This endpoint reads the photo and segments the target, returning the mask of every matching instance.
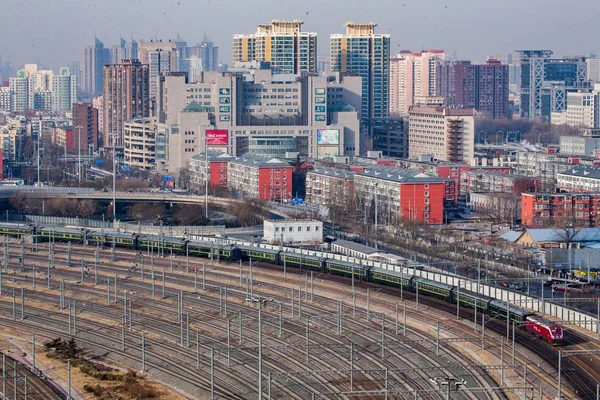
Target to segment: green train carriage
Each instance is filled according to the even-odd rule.
[[[186,240],[181,238],[167,237],[163,237],[156,235],[140,235],[137,240],[138,249],[141,250],[152,249],[157,252],[159,249],[163,249],[165,253],[181,254],[185,254],[186,248]]]
[[[340,275],[350,277],[354,275],[355,279],[363,280],[367,280],[369,268],[362,265],[334,259],[327,259],[325,262],[325,272],[328,272],[332,274]]]
[[[325,272],[324,267],[325,258],[319,257],[290,252],[281,252],[279,255],[279,264],[294,267],[322,272]]]
[[[452,292],[456,287],[442,283],[432,281],[428,279],[415,277],[411,281],[412,290],[417,291],[418,288],[419,293],[439,298],[448,302],[451,302],[452,298]]]
[[[4,235],[16,237],[20,237],[30,235],[35,235],[35,226],[31,224],[7,223],[0,223],[0,235]]]
[[[35,231],[39,241],[48,242],[52,241],[67,242],[78,244],[86,244],[87,240],[87,230],[83,228],[60,227],[49,226],[45,227],[40,227]]]
[[[238,247],[241,252],[242,259],[247,261],[251,259],[254,261],[262,261],[271,263],[276,264],[280,264],[280,250],[263,248],[258,247],[254,246],[240,245],[236,247]]]
[[[109,230],[100,230],[88,231],[88,243],[93,244],[99,245],[103,247],[105,246],[112,247],[114,242],[115,247],[121,247],[135,249],[137,246],[137,234],[128,233],[120,232]]]
[[[378,283],[399,287],[401,286],[405,289],[409,289],[410,291],[411,286],[411,282],[410,282],[414,275],[404,274],[398,272],[375,267],[372,267],[369,272],[369,280],[373,282]]]

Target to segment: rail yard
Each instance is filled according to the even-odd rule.
[[[18,238],[4,238],[7,263],[0,276],[0,317],[5,327],[38,336],[38,341],[72,337],[92,356],[109,363],[143,372],[149,378],[188,398],[374,398],[555,398],[559,389],[564,398],[593,398],[599,377],[594,368],[599,343],[582,332],[566,326],[563,346],[553,346],[519,327],[507,330],[505,321],[473,309],[400,288],[325,273],[321,271],[289,268],[284,272],[280,266],[262,262],[192,259],[179,255],[159,257],[151,252],[124,248],[114,249],[55,242],[51,243],[24,244]],[[563,365],[560,385],[556,369],[559,353],[572,355],[561,357]],[[72,398],[92,398],[80,388],[73,387]],[[52,398],[65,398],[56,392]]]

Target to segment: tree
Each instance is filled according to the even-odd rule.
[[[181,168],[178,172],[177,180],[177,184],[179,188],[185,190],[189,190],[191,187],[191,172],[189,166],[188,166]]]
[[[25,203],[25,197],[20,193],[15,193],[10,199],[10,203],[14,210],[17,211],[23,211]]]
[[[77,208],[77,212],[80,217],[85,218],[89,218],[93,217],[96,213],[97,209],[97,204],[92,200],[84,200],[80,201]]]
[[[140,221],[144,220],[147,221],[152,221],[161,220],[165,219],[166,213],[165,207],[164,203],[153,203],[151,204],[139,202],[141,203],[136,203],[132,206],[128,208],[127,213],[130,218]]]
[[[192,226],[198,226],[207,225],[211,221],[205,217],[205,210],[203,206],[187,205],[180,204],[175,206],[174,218],[177,225]]]
[[[490,229],[493,234],[493,226],[505,223],[513,223],[518,209],[518,205],[520,200],[519,196],[511,193],[494,193],[489,199],[486,206],[483,207],[491,223]]]

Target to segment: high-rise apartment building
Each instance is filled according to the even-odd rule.
[[[58,75],[54,75],[52,79],[52,111],[58,113],[71,111],[73,103],[77,102],[77,81],[76,76],[71,74],[68,68],[62,66]]]
[[[27,75],[25,70],[19,70],[16,77],[9,78],[9,87],[11,98],[12,112],[21,113],[28,109],[34,109],[34,78]]]
[[[474,65],[467,61],[445,61],[438,66],[437,81],[437,95],[445,98],[445,104],[450,107],[459,108],[473,108],[492,118],[508,118],[509,114],[508,104],[509,94],[509,72],[508,65],[503,65],[497,60],[489,59],[485,65]]]
[[[92,99],[92,107],[98,110],[98,128],[100,140],[101,141],[103,140],[104,128],[103,96],[99,96]]]
[[[586,60],[586,79],[593,82],[600,82],[600,58],[593,58],[591,57]]]
[[[414,53],[406,50],[398,53],[395,57],[390,60],[390,112],[394,114],[407,115],[410,107],[414,104],[415,98],[422,97],[431,97],[437,95],[437,68],[439,64],[445,60],[446,56],[444,50],[425,50],[419,53]]]
[[[177,71],[178,63],[177,53],[177,46],[176,42],[170,40],[165,42],[161,40],[157,41],[152,40],[148,42],[140,40],[138,47],[139,59],[141,63],[149,66],[150,92],[150,98],[155,98],[158,92],[158,84],[161,73]]]
[[[76,129],[77,132],[80,126],[81,128],[80,139],[78,134],[78,138],[81,142],[80,147],[88,153],[98,150],[100,137],[99,138],[98,121],[98,110],[88,103],[74,103],[72,108],[73,116],[73,125]]]
[[[104,148],[123,148],[123,136],[124,122],[132,119],[149,117],[150,110],[149,105],[150,100],[149,75],[149,67],[136,60],[124,60],[120,63],[104,66],[103,118]],[[113,133],[116,133],[116,144],[113,140]]]
[[[96,37],[94,43],[89,45],[84,50],[81,65],[81,73],[82,79],[81,86],[81,90],[88,95],[94,97],[102,93],[103,87],[103,68],[105,65],[110,63],[110,50],[104,47],[104,44],[99,40]]]
[[[436,159],[445,161],[470,163],[474,156],[474,109],[456,109],[444,107],[424,106],[412,106],[409,111],[409,132],[408,136],[409,148],[409,155],[412,159],[424,155],[433,155]]]
[[[362,78],[362,118],[364,124],[374,120],[388,119],[389,114],[390,62],[390,36],[386,34],[375,34],[376,23],[361,23],[347,22],[345,34],[332,34],[330,40],[331,72],[345,72],[357,74]]]
[[[256,33],[247,35],[243,34],[237,34],[233,36],[233,63],[258,61],[271,63],[271,67],[284,73],[317,72],[317,34],[313,32],[300,32],[303,22],[299,20],[288,21],[272,20],[271,23],[258,25]]]

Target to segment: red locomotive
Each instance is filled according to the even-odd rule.
[[[553,345],[558,345],[562,344],[563,338],[563,330],[562,326],[557,324],[553,322],[540,317],[536,315],[530,315],[525,318],[525,328],[534,334],[542,337],[546,340]]]

